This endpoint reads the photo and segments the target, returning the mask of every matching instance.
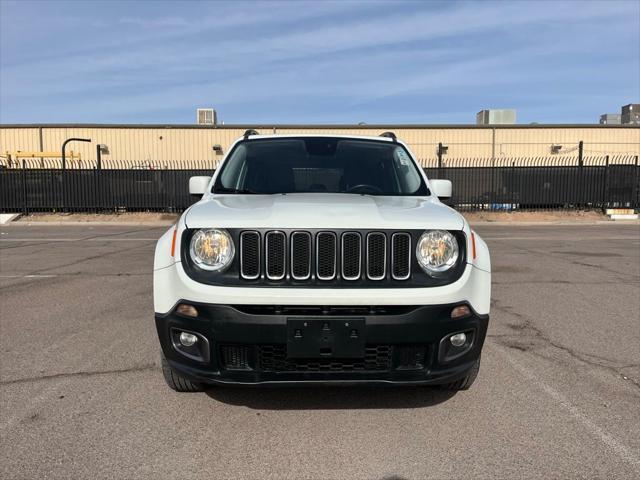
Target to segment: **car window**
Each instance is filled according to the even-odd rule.
[[[253,193],[264,194],[317,192],[383,195],[428,195],[428,189],[415,163],[402,145],[385,141],[334,138],[330,137],[247,140],[239,143],[224,164],[214,186],[214,193]]]

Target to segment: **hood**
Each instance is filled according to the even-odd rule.
[[[465,221],[459,213],[430,197],[390,197],[349,194],[303,193],[282,195],[212,195],[193,205],[185,214],[185,223],[188,228],[205,228],[209,227],[236,228],[310,229],[314,228],[339,229],[433,229],[462,230]]]

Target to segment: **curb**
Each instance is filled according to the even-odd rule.
[[[127,221],[119,222],[115,221],[109,222],[78,222],[80,221],[56,222],[14,222],[10,225],[16,226],[111,226],[118,226],[161,227],[168,227],[174,225],[176,222],[168,221],[146,222],[125,222]],[[5,226],[10,226],[8,225],[2,225]]]
[[[563,221],[555,221],[523,222],[514,221],[510,222],[500,222],[484,221],[476,222],[470,221],[470,225],[487,226],[493,225],[500,226],[573,226],[606,225],[614,226],[615,225],[640,225],[640,220],[600,220],[596,221],[571,222]]]
[[[22,215],[22,213],[3,213],[1,214],[0,215],[0,225],[7,225],[19,219]]]

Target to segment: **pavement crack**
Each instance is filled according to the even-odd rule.
[[[147,248],[147,245],[136,245],[136,246],[124,249],[120,249],[116,251],[104,253],[83,258],[74,261],[66,264],[61,265],[32,272],[29,273],[29,275],[38,274],[42,274],[48,272],[54,271],[57,269],[65,268],[77,265],[93,260],[110,256],[116,255],[120,255],[127,252],[141,248]]]
[[[50,380],[77,377],[86,377],[125,373],[132,373],[156,369],[158,365],[152,364],[145,364],[128,368],[122,369],[91,371],[83,371],[45,375],[34,377],[29,377],[3,381],[0,381],[0,386],[3,386],[16,384],[31,383]]]
[[[501,305],[498,300],[494,300],[492,307],[496,309],[521,320],[521,323],[508,323],[507,326],[512,329],[519,332],[516,334],[510,334],[490,335],[496,338],[498,343],[509,348],[519,350],[525,352],[530,351],[537,347],[536,340],[549,346],[564,352],[574,359],[592,366],[599,367],[610,371],[621,377],[627,379],[635,386],[640,388],[640,380],[637,380],[622,372],[621,370],[629,367],[629,365],[622,365],[618,362],[608,358],[582,352],[576,350],[551,339],[539,328],[533,325],[531,321],[522,314],[505,305]]]
[[[35,242],[19,244],[11,246],[5,246],[5,244],[1,245],[0,248],[0,252],[7,250],[21,248],[30,247],[34,246],[47,245],[47,249],[48,247],[48,243],[50,243],[51,242],[41,241],[33,241]],[[43,250],[38,250],[38,251],[34,253],[37,253]]]
[[[114,273],[93,273],[79,271],[77,272],[71,272],[65,273],[55,274],[56,277],[72,277],[87,276],[92,278],[105,277],[149,277],[153,275],[153,272],[135,273],[122,272]]]
[[[533,249],[513,244],[512,248],[531,255],[536,256],[543,255],[550,258],[554,258],[575,265],[599,269],[616,275],[617,279],[624,282],[634,282],[638,280],[638,276],[634,272],[630,273],[620,271],[601,265],[596,265],[567,258],[566,256],[544,250]]]
[[[108,237],[116,237],[132,233],[147,232],[153,231],[156,229],[153,227],[149,228],[141,229],[126,230],[126,231],[107,234],[97,234],[82,238],[81,240],[91,240],[103,238]]]

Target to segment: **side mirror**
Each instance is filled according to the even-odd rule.
[[[441,199],[449,199],[452,195],[452,185],[451,181],[447,180],[439,179],[430,180],[430,184],[432,192],[434,195]]]
[[[193,176],[195,177],[190,177],[189,182],[189,191],[190,195],[199,196],[203,195],[207,189],[209,183],[212,178],[209,176]]]

